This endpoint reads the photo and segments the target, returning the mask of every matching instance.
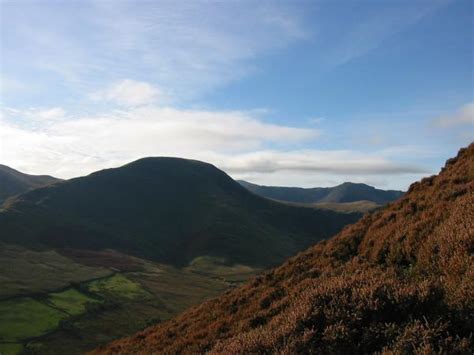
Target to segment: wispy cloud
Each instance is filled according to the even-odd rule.
[[[128,79],[126,79],[115,83],[104,89],[94,92],[91,96],[92,99],[98,101],[109,101],[121,106],[137,106],[155,103],[158,101],[163,101],[165,97],[164,93],[158,88],[146,82],[140,82]]]
[[[451,0],[415,0],[413,1],[373,2],[373,13],[364,13],[357,17],[359,20],[352,24],[347,28],[343,28],[339,34],[335,34],[336,38],[331,38],[336,42],[328,46],[327,51],[324,55],[330,66],[335,67],[341,65],[366,54],[377,48],[385,41],[389,39],[393,36],[405,30],[436,10],[440,7],[450,2]],[[349,1],[346,4],[346,10],[358,15],[360,4],[356,1],[353,2]]]
[[[28,78],[49,76],[49,84],[53,86],[59,76],[70,88],[83,93],[126,78],[153,83],[179,99],[199,96],[210,90],[246,76],[256,68],[249,61],[259,55],[302,39],[307,36],[299,15],[284,3],[253,2],[251,6],[241,6],[236,2],[179,1],[167,2],[141,2],[139,7],[134,1],[118,1],[113,3],[100,1],[75,2],[73,6],[64,6],[51,1],[46,7],[41,3],[8,3],[4,5],[4,28],[14,27],[16,31],[6,31],[1,50],[8,53],[3,67],[19,76],[36,73]]]
[[[465,105],[462,107],[455,113],[451,115],[445,115],[437,118],[432,121],[433,125],[438,128],[445,128],[463,126],[471,126],[471,129],[474,129],[474,102]],[[471,131],[472,137],[474,140],[474,131]]]

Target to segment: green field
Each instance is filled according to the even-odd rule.
[[[227,264],[224,259],[203,256],[198,258],[188,267],[181,269],[147,260],[127,257],[112,251],[102,252],[98,255],[81,251],[76,253],[78,262],[97,263],[93,266],[87,266],[53,251],[40,251],[26,250],[20,247],[7,247],[0,251],[0,282],[5,289],[0,290],[0,295],[17,298],[0,301],[0,355],[15,354],[25,351],[40,354],[81,354],[99,345],[136,332],[150,325],[168,319],[189,307],[224,291],[232,284],[250,277],[259,270],[243,265]],[[119,266],[128,271],[117,272]],[[100,307],[88,307],[89,303]],[[25,294],[35,294],[34,298]]]
[[[27,295],[33,293],[45,292],[66,287],[72,282],[83,282],[88,280],[106,276],[113,272],[103,267],[92,267],[77,263],[53,250],[45,251],[38,251],[30,250],[17,246],[8,245],[0,243],[0,299],[15,296]]]
[[[93,303],[101,303],[101,301],[97,300],[86,295],[80,292],[75,289],[69,289],[59,293],[52,293],[49,295],[48,302],[56,308],[58,308],[72,316],[76,316],[82,314],[86,312],[86,305]]]
[[[117,274],[113,276],[105,279],[94,281],[89,284],[88,288],[90,292],[99,294],[107,298],[112,298],[114,299],[119,298],[132,300],[138,298],[148,298],[152,295],[142,288],[139,283],[134,282],[130,280],[122,274]]]
[[[21,353],[23,349],[23,348],[22,344],[14,343],[0,343],[0,354],[3,355],[16,355]]]
[[[52,308],[42,303],[30,298],[23,298],[19,299],[0,302],[0,342],[13,341],[17,341],[32,337],[36,337],[53,330],[58,326],[60,321],[67,318],[67,314]]]

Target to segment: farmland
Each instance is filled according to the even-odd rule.
[[[5,268],[2,277],[10,277],[16,282],[5,282],[0,303],[0,353],[5,354],[18,354],[24,350],[42,354],[59,353],[78,354],[92,349],[98,345],[132,333],[167,319],[203,300],[216,295],[259,271],[244,265],[226,265],[222,260],[206,257],[200,258],[188,267],[182,269],[134,257],[130,257],[111,250],[101,251],[60,250],[36,251],[5,245],[0,252],[0,265]]]

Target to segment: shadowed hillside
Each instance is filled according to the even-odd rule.
[[[118,168],[105,170],[26,193],[8,202],[0,216],[0,241],[31,246],[44,246],[62,248],[96,249],[109,248],[179,266],[186,265],[197,257],[204,256],[224,258],[224,262],[245,264],[260,267],[274,265],[317,241],[328,237],[340,230],[343,226],[360,218],[360,214],[344,214],[283,205],[257,196],[249,192],[223,172],[209,164],[197,161],[173,158],[145,158]]]
[[[305,188],[291,187],[263,186],[254,184],[244,181],[239,181],[240,184],[249,190],[261,196],[272,199],[288,202],[308,204],[323,203],[348,203],[362,201],[369,201],[381,205],[391,202],[403,195],[403,191],[387,190],[381,190],[365,184],[357,183],[351,183],[347,182],[334,187],[324,188]]]
[[[365,216],[357,223],[347,227],[334,238],[320,243],[290,259],[281,266],[257,278],[241,287],[191,309],[173,319],[128,338],[98,349],[96,353],[231,353],[316,353],[382,353],[386,354],[471,353],[473,348],[474,308],[474,143],[461,150],[456,158],[448,160],[440,174],[414,183],[401,199],[385,208]]]
[[[30,175],[22,173],[5,165],[0,165],[0,205],[9,197],[23,193],[29,190],[47,185],[57,182],[62,180],[46,175]]]

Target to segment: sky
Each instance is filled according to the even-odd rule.
[[[0,163],[30,174],[47,174],[62,178],[81,176],[101,169],[115,167],[146,156],[171,156],[203,160],[216,165],[234,178],[267,185],[315,187],[336,185],[346,181],[361,182],[385,189],[407,189],[410,183],[438,172],[445,161],[474,140],[474,3],[470,0],[413,0],[215,1],[51,1],[0,0]]]

